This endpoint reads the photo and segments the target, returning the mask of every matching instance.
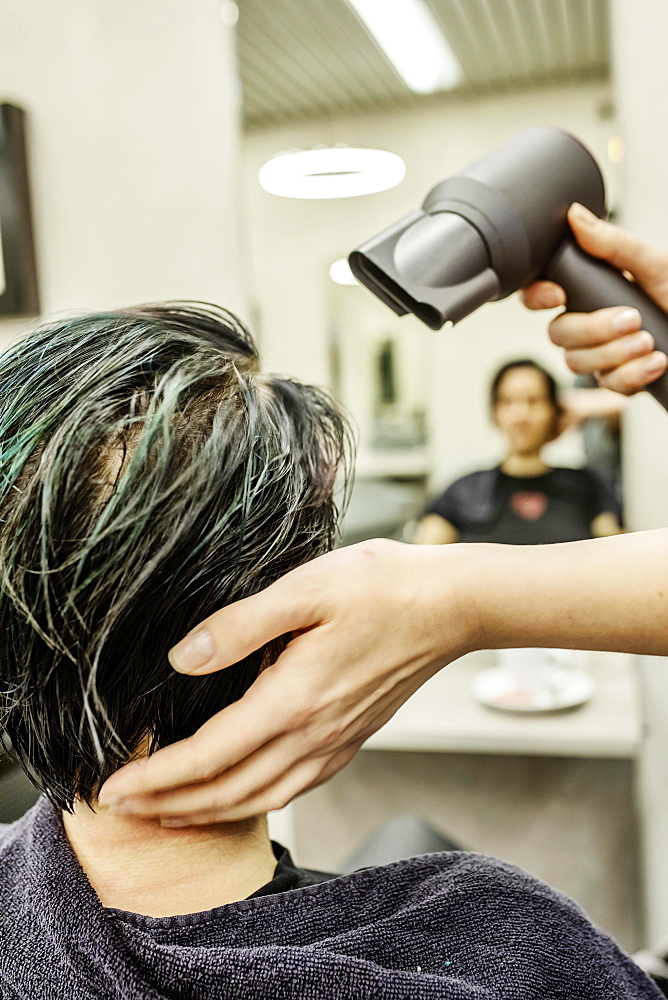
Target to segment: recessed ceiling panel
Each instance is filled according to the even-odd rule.
[[[237,31],[245,126],[253,128],[359,112],[398,109],[443,100],[448,94],[416,95],[406,86],[345,0],[238,0],[240,13]],[[425,0],[448,40],[463,69],[463,80],[452,94],[478,94],[531,88],[607,77],[609,64],[607,0]]]

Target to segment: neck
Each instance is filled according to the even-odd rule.
[[[539,450],[521,453],[511,453],[504,461],[501,466],[502,471],[511,476],[524,477],[531,477],[541,475],[549,470],[549,466],[543,461]]]
[[[88,879],[104,906],[156,917],[169,916],[203,911],[245,898],[272,879],[276,863],[271,847],[264,816],[241,822],[198,827],[167,829],[160,826],[159,821],[112,815],[94,811],[84,804],[78,803],[73,814],[63,813],[64,827],[71,845]]]

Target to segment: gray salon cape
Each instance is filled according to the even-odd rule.
[[[593,927],[574,903],[516,868],[482,856],[460,852],[426,855],[380,868],[372,868],[296,890],[251,898],[200,913],[156,919],[102,907],[66,839],[59,813],[43,799],[17,823],[0,828],[0,997],[4,1000],[253,1000],[427,1000],[552,1000],[618,1000],[661,997],[656,987],[608,937]]]

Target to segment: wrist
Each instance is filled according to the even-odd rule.
[[[457,575],[458,598],[462,613],[468,624],[468,640],[470,649],[491,649],[525,645],[530,622],[532,567],[535,561],[536,547],[477,543],[457,546],[459,563]]]
[[[486,544],[469,543],[461,545],[458,554],[457,588],[458,600],[462,615],[468,623],[470,649],[491,649],[503,644],[498,641],[497,631],[498,621],[493,607],[497,591],[495,580],[499,570],[498,546]]]
[[[490,556],[484,551],[496,546],[457,543],[455,544],[420,546],[419,551],[423,564],[421,588],[425,618],[428,623],[429,648],[433,653],[433,661],[448,661],[478,649],[491,648],[487,644],[491,619],[486,613],[486,602],[480,599],[482,579]]]

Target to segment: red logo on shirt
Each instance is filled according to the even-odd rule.
[[[513,494],[511,501],[511,507],[516,514],[523,519],[531,521],[536,521],[543,515],[547,507],[548,499],[544,493],[536,492],[517,492]]]

